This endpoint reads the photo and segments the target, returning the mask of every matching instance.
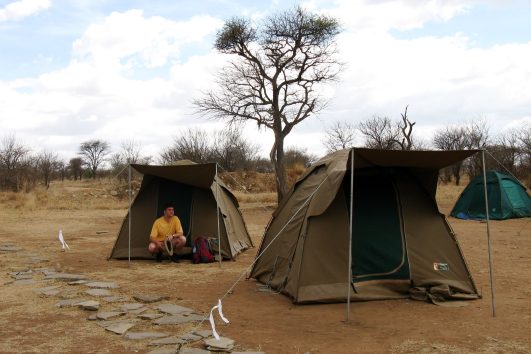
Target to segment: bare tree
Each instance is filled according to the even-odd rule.
[[[231,125],[220,131],[215,136],[214,143],[212,148],[214,160],[222,166],[226,171],[249,170],[251,167],[252,163],[256,158],[258,153],[258,149],[257,145],[251,143],[245,139],[244,139],[241,128]]]
[[[489,137],[489,129],[487,123],[483,120],[474,120],[461,125],[449,125],[442,129],[436,131],[433,138],[433,145],[440,150],[460,150],[483,149],[487,146]],[[453,176],[455,180],[456,185],[459,185],[463,166],[466,166],[470,178],[472,178],[480,173],[482,168],[481,156],[471,157],[467,162],[460,162],[450,167]]]
[[[413,147],[413,137],[412,135],[413,131],[413,127],[417,122],[411,122],[407,116],[407,112],[408,106],[406,106],[404,113],[401,113],[402,122],[398,124],[401,132],[402,132],[402,136],[400,141],[397,141],[397,143],[401,148],[403,150],[411,150]]]
[[[50,181],[53,173],[57,170],[59,166],[59,162],[58,155],[55,153],[45,150],[38,154],[36,158],[36,167],[41,176],[42,176],[45,187],[48,189],[50,185]]]
[[[0,149],[0,168],[1,188],[8,188],[17,191],[20,189],[25,171],[30,165],[30,149],[17,141],[15,135],[7,135],[2,138]]]
[[[255,122],[259,128],[270,129],[274,135],[274,142],[269,155],[275,170],[279,202],[288,190],[285,171],[284,150],[284,140],[295,126],[323,108],[324,103],[318,93],[320,85],[336,79],[341,65],[335,58],[336,49],[335,38],[339,31],[339,25],[336,19],[311,13],[299,7],[293,10],[271,16],[265,19],[261,28],[257,29],[245,18],[235,18],[226,22],[223,28],[217,33],[215,47],[219,52],[237,57],[219,75],[217,81],[217,89],[205,93],[204,97],[193,101],[200,113],[219,119],[225,119],[231,123],[246,121]]]
[[[325,130],[325,136],[323,140],[323,144],[329,153],[339,150],[348,148],[354,145],[354,141],[356,133],[356,129],[354,125],[348,122],[344,122],[336,121],[330,126]]]
[[[69,160],[69,169],[75,181],[76,180],[78,179],[81,180],[83,172],[83,162],[81,158],[73,158]]]
[[[286,166],[289,168],[293,168],[298,165],[305,167],[309,167],[313,162],[317,161],[317,156],[308,153],[306,149],[302,148],[293,147],[289,147],[286,151],[285,156],[286,154]]]
[[[81,143],[79,153],[83,158],[84,163],[88,166],[91,172],[93,178],[95,179],[98,168],[102,165],[105,160],[105,158],[109,153],[110,148],[108,143],[104,141],[98,140],[92,140]]]
[[[212,162],[212,155],[209,143],[208,135],[205,130],[198,128],[188,128],[188,129],[181,131],[179,135],[175,137],[173,145],[164,149],[160,154],[160,159],[163,164],[170,164],[176,161],[186,159],[198,163]]]
[[[373,117],[360,123],[359,124],[358,128],[365,138],[365,146],[369,148],[389,150],[399,149],[398,140],[399,142],[400,132],[389,117],[373,116]]]

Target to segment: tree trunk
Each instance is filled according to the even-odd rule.
[[[273,166],[275,170],[275,176],[277,191],[277,203],[279,204],[284,197],[288,193],[284,156],[284,150],[283,148],[284,138],[278,134],[275,134],[275,141],[272,149],[270,153],[270,159]]]

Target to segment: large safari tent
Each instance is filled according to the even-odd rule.
[[[139,259],[154,257],[147,250],[151,228],[154,220],[163,214],[163,206],[168,202],[172,202],[175,207],[175,213],[180,219],[189,247],[196,237],[201,236],[218,239],[222,257],[228,259],[232,259],[239,253],[253,245],[239,209],[237,200],[217,175],[217,169],[216,164],[196,164],[189,161],[170,166],[130,165],[133,169],[143,174],[140,188],[123,222],[109,258],[122,259],[134,258]]]
[[[479,295],[456,238],[444,215],[439,212],[435,199],[439,170],[467,158],[479,151],[390,151],[354,148],[332,153],[313,164],[295,184],[274,213],[265,233],[251,273],[252,277],[289,296],[295,303],[326,302],[404,298],[414,294],[419,297],[442,299],[459,298],[477,298]]]

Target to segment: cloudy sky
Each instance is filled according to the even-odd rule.
[[[74,158],[80,142],[92,139],[107,140],[114,151],[118,151],[122,142],[133,139],[143,145],[145,154],[155,156],[186,127],[197,127],[211,131],[221,128],[221,123],[194,116],[191,100],[212,85],[214,74],[223,66],[225,58],[213,51],[213,38],[225,20],[235,16],[245,16],[257,21],[280,9],[296,6],[299,1],[163,0],[0,0],[0,138],[11,135],[37,152],[43,149],[55,151],[64,159]],[[331,102],[324,111],[300,125],[287,137],[287,145],[304,148],[318,156],[325,152],[321,142],[323,130],[334,121],[360,122],[376,114],[398,119],[405,106],[409,105],[408,112],[418,134],[427,140],[436,128],[482,118],[489,126],[493,135],[531,122],[531,1],[387,0],[300,1],[305,8],[337,17],[344,28],[338,40],[341,59],[346,65],[339,82],[326,89]],[[246,137],[261,143],[263,156],[267,155],[272,139],[270,131],[257,132],[256,125],[245,127]]]

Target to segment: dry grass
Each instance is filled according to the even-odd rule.
[[[5,205],[10,208],[21,209],[23,208],[32,211],[37,208],[41,209],[60,210],[76,210],[99,209],[107,210],[114,209],[122,209],[127,207],[127,200],[123,198],[124,193],[117,192],[115,188],[117,184],[107,180],[102,180],[92,181],[87,180],[83,181],[75,181],[53,182],[48,190],[42,186],[38,186],[32,191],[27,193],[23,192],[0,192],[0,203]]]

